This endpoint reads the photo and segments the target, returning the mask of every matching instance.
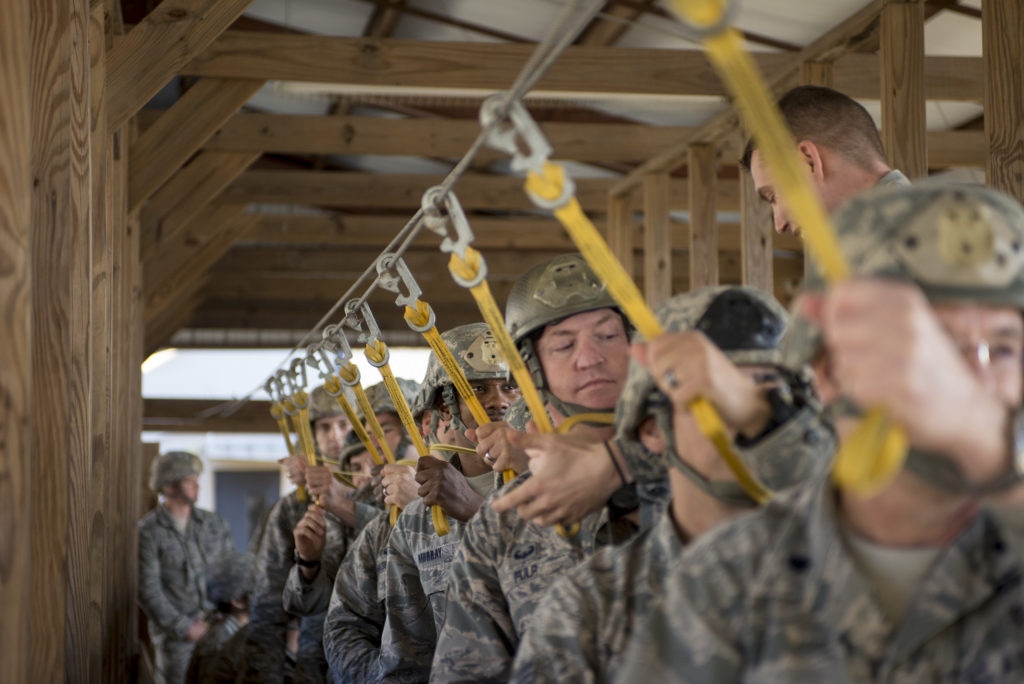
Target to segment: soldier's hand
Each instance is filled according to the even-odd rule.
[[[202,638],[208,630],[209,626],[203,619],[196,619],[190,626],[186,634],[186,638],[188,641],[195,642]]]
[[[921,291],[912,285],[864,279],[855,279],[834,287],[825,295],[802,296],[800,312],[821,327],[828,354],[828,370],[818,382],[823,401],[841,393],[862,407],[879,407],[904,428],[911,443],[921,449],[945,453],[957,459],[967,475],[997,474],[1006,467],[1005,432],[1000,432],[999,424],[1005,425],[1007,407],[971,368]],[[1019,360],[1014,358],[1014,370],[1019,373]],[[1012,316],[1013,322],[1019,324],[1019,318]]]
[[[382,473],[383,465],[379,464],[375,464],[371,470],[371,479],[370,483],[375,499],[383,505],[385,496],[383,492]]]
[[[322,501],[326,502],[352,491],[353,489],[335,479],[330,468],[322,466],[309,466],[306,471],[307,487],[314,501]]]
[[[491,507],[498,512],[514,509],[520,517],[543,526],[572,523],[601,508],[623,483],[602,442],[596,441],[588,435],[575,434],[575,430],[567,435],[518,433],[514,438],[530,457],[530,469],[533,475],[521,485],[494,501]],[[625,468],[621,455],[617,454],[621,468]]]
[[[633,358],[650,372],[658,387],[672,402],[677,415],[690,416],[690,405],[696,398],[704,397],[713,405],[726,425],[733,431],[752,437],[760,433],[771,417],[771,409],[762,391],[753,380],[728,359],[721,350],[699,331],[680,333],[666,333],[647,343],[633,343],[631,351]]]
[[[497,472],[502,472],[507,469],[511,469],[518,473],[524,472],[528,467],[529,460],[525,452],[520,448],[514,446],[511,440],[511,434],[517,432],[507,422],[501,421],[486,424],[466,431],[466,437],[477,443],[477,454]]]
[[[403,508],[419,497],[418,491],[419,487],[415,479],[415,469],[411,466],[396,464],[386,464],[382,470],[382,487],[386,491],[384,502],[389,505],[393,504]]]
[[[427,506],[440,505],[447,514],[463,522],[472,518],[483,502],[483,498],[472,489],[463,474],[447,461],[430,456],[422,456],[418,462],[415,480],[421,485],[417,491]]]
[[[304,458],[294,454],[278,460],[290,482],[295,486],[303,486],[306,482],[306,462]]]
[[[310,505],[294,529],[293,534],[296,550],[300,558],[309,561],[315,561],[320,559],[326,542],[326,527],[323,509],[315,505]]]

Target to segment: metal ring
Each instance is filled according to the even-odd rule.
[[[493,465],[495,463],[496,459],[492,456],[491,455],[489,451],[488,451],[484,453],[483,459],[484,461]]]
[[[680,383],[676,377],[673,369],[667,369],[663,374],[662,378],[664,383],[668,388],[673,390],[678,388]]]

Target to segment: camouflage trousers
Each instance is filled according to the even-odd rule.
[[[154,634],[152,638],[155,652],[155,677],[156,684],[184,684],[186,674],[195,642],[177,639],[161,634]]]

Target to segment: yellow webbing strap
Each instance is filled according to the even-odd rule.
[[[291,398],[285,398],[282,402],[282,406],[291,418],[302,451],[308,465],[316,466],[316,458],[315,447],[308,420],[308,397],[303,408],[296,408],[296,404],[302,404],[301,397],[297,402],[296,398],[301,396],[299,392]],[[309,500],[304,487],[300,487],[296,497],[303,503]]]
[[[352,406],[342,392],[341,381],[335,374],[324,380],[323,387],[328,394],[335,397],[351,425],[353,430],[363,445],[371,455],[377,464],[382,464],[382,459],[377,449],[373,444],[366,430]]]
[[[618,261],[599,232],[583,211],[574,195],[568,202],[554,212],[597,276],[605,281],[608,290],[634,325],[646,339],[651,340],[665,332],[662,326],[644,300],[639,290]],[[764,503],[770,499],[771,493],[746,467],[734,450],[731,436],[712,405],[706,399],[698,398],[689,407],[702,433],[709,438],[740,484],[755,502]],[[564,170],[560,165],[548,162],[544,164],[543,174],[528,172],[526,186],[528,192],[544,199],[553,199],[561,196],[565,180]]]
[[[429,446],[429,451],[448,451],[458,453],[475,454],[477,453],[475,449],[451,444],[441,443],[436,443]]]
[[[271,404],[270,412],[278,426],[284,438],[289,456],[293,454],[294,448],[292,443],[286,415],[280,403],[275,402]],[[297,498],[300,503],[306,503],[308,500],[304,485],[298,485],[296,494]]]
[[[380,465],[385,462],[393,463],[395,459],[382,429],[370,404],[367,395],[359,382],[351,386],[356,397],[357,403],[378,442],[381,450],[375,449],[367,436],[367,440],[370,446],[370,452],[376,464]],[[358,377],[358,370],[351,362],[346,366],[339,367],[338,376],[347,383],[354,382]],[[384,459],[382,461],[380,452],[383,452]]]
[[[523,398],[532,416],[533,421],[540,433],[553,433],[554,429],[542,399],[525,364],[507,330],[503,316],[494,299],[486,279],[469,289],[484,319],[491,331],[518,385]],[[466,259],[453,252],[449,262],[449,271],[466,281],[472,281],[477,278],[482,260],[480,252],[468,245],[465,249]],[[573,537],[580,529],[577,521],[568,531],[561,525],[556,525],[556,530],[563,536]],[[502,477],[507,484],[511,479],[505,472]]]
[[[490,423],[489,417],[473,391],[449,349],[434,326],[421,334],[432,349],[479,426]],[[430,306],[418,298],[415,303],[415,308],[406,306],[404,317],[410,325],[421,328],[429,322]],[[516,476],[514,470],[506,469],[503,473],[503,480],[506,484]]]
[[[377,367],[380,372],[399,417],[420,457],[429,455],[429,451],[425,443],[410,409],[387,360],[388,354],[387,346],[382,340],[378,339],[367,343],[365,348],[366,358]],[[446,515],[441,507],[435,504],[431,508],[432,519],[435,531],[440,537],[450,533],[450,527]]]
[[[849,270],[824,207],[812,188],[806,172],[796,153],[796,144],[748,54],[743,49],[742,36],[732,28],[703,39],[706,53],[730,91],[743,120],[756,139],[759,151],[772,173],[776,191],[785,198],[788,208],[826,281],[832,284],[849,277]],[[840,446],[833,465],[833,477],[841,486],[866,494],[877,491],[899,473],[906,457],[907,439],[902,427],[893,423],[880,409],[870,408],[860,426]],[[722,0],[672,0],[671,6],[687,20],[700,26],[713,25],[724,12]]]
[[[564,434],[580,423],[584,423],[606,425],[613,425],[615,420],[614,412],[592,412],[590,413],[582,413],[571,416],[565,419],[558,427],[556,431],[560,434]]]

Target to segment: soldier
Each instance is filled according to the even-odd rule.
[[[813,364],[818,392],[833,414],[840,441],[854,433],[861,407],[877,407],[903,429],[910,446],[904,466],[894,479],[867,492],[837,486],[825,477],[709,533],[688,548],[666,584],[664,596],[630,644],[621,676],[692,682],[787,680],[814,681],[1021,681],[1024,676],[1020,645],[1024,632],[1022,584],[1024,537],[1003,516],[1022,519],[1024,444],[1021,407],[1024,346],[1024,210],[1012,199],[983,187],[927,184],[912,188],[877,189],[853,199],[834,216],[839,239],[856,278],[801,300],[797,311],[821,331],[809,336],[807,326],[793,326],[793,358]],[[648,367],[663,389],[668,366],[651,357]],[[999,517],[988,508],[997,495],[1007,507]],[[820,290],[820,279],[811,274],[807,288]],[[686,397],[669,391],[674,403]]]
[[[554,528],[537,526],[511,511],[499,512],[490,506],[491,496],[468,525],[450,571],[446,617],[439,636],[430,679],[438,681],[506,681],[516,645],[544,590],[555,578],[591,555],[599,544],[625,540],[637,527],[620,511],[603,509],[582,519],[576,536],[561,537]],[[629,346],[626,325],[616,305],[579,254],[554,258],[528,271],[514,286],[506,306],[506,323],[555,417],[612,410],[627,377]],[[488,432],[490,439],[481,441],[477,451],[507,448],[492,437],[499,433],[511,443],[512,430],[506,425],[487,431],[479,427],[477,434]],[[589,438],[599,442],[613,437],[614,427],[588,428]],[[530,473],[519,476],[509,487],[528,486]],[[510,451],[500,451],[495,467],[500,467]]]
[[[388,514],[382,512],[363,528],[338,570],[324,628],[324,649],[328,662],[331,680],[336,684],[373,682],[380,680],[379,661],[381,639],[386,618],[384,603],[387,559],[386,550],[391,528]],[[397,479],[392,479],[389,501],[403,509],[418,497],[414,468],[395,464],[387,468],[408,470],[409,476],[401,479],[403,486],[407,479],[414,487],[400,486]],[[431,412],[426,405],[427,394],[422,386],[411,409],[420,422],[422,435],[427,439]]]
[[[211,618],[209,631],[196,643],[187,671],[186,681],[206,684],[219,681],[214,674],[215,661],[221,649],[233,635],[249,622],[249,596],[254,557],[251,553],[233,552],[221,557],[211,566],[207,583],[207,598],[216,608],[216,614]]]
[[[555,582],[542,600],[517,650],[511,680],[520,682],[611,681],[631,632],[660,593],[668,569],[689,542],[720,522],[749,509],[752,504],[709,440],[698,431],[689,412],[676,413],[644,368],[635,360],[616,411],[617,437],[622,448],[633,448],[650,456],[663,454],[675,467],[670,471],[671,503],[655,525],[621,546],[606,548]],[[790,374],[783,372],[778,347],[788,316],[773,297],[753,288],[727,286],[708,288],[675,297],[661,305],[656,312],[667,332],[657,342],[675,354],[680,381],[709,377],[715,382],[708,394],[735,407],[728,415],[746,445],[760,442],[756,438],[776,428],[761,416],[783,421],[807,401],[801,383],[787,383]],[[753,473],[771,489],[783,488],[823,471],[829,461],[822,449],[805,447],[802,439],[788,448],[754,454],[751,447],[740,454]],[[537,435],[524,440],[532,448],[557,449],[563,437]]]
[[[193,647],[209,628],[203,614],[213,608],[206,595],[207,567],[220,557],[234,550],[227,523],[218,514],[194,507],[199,493],[198,477],[202,470],[202,461],[191,452],[173,451],[158,456],[152,463],[149,485],[152,490],[160,495],[161,502],[139,522],[139,604],[149,620],[156,656],[156,674],[159,682],[178,683],[183,681]]]
[[[815,86],[800,86],[786,93],[778,103],[784,119],[797,141],[801,157],[808,165],[814,188],[828,211],[833,211],[848,198],[878,185],[905,185],[910,183],[902,173],[889,167],[879,134],[870,116],[862,106],[847,96],[832,89]],[[540,524],[566,519],[577,519],[602,505],[620,484],[619,475],[602,447],[592,445],[572,445],[573,457],[544,459],[542,468],[530,482],[496,502],[498,511],[516,507],[520,514]],[[751,137],[739,164],[751,174],[760,197],[771,205],[777,232],[799,234],[799,228],[790,222],[784,203],[777,200],[772,180]],[[647,488],[657,489],[657,484],[665,480],[667,463],[663,459],[651,458],[625,450],[620,464],[625,482],[636,482],[641,493]],[[777,435],[785,442],[800,434],[812,438],[821,433],[821,426],[815,411],[800,410]]]
[[[381,642],[380,671],[384,681],[423,681],[429,675],[434,646],[444,615],[448,568],[461,539],[464,525],[476,512],[485,497],[500,483],[500,477],[477,452],[459,453],[440,451],[448,460],[429,456],[421,457],[416,471],[420,497],[403,511],[388,540],[385,591],[386,622]],[[520,392],[508,379],[508,369],[487,326],[479,322],[446,331],[442,336],[491,421],[500,422]],[[472,449],[476,446],[465,436],[465,431],[478,425],[439,361],[433,354],[424,381],[424,406],[432,407],[429,433],[438,444]],[[449,518],[450,532],[441,538],[434,530],[431,512],[432,505],[439,505]]]
[[[239,682],[281,682],[285,680],[286,653],[283,647],[290,619],[282,603],[282,594],[290,570],[295,563],[294,530],[307,511],[308,501],[300,501],[297,491],[293,491],[275,504],[268,519],[256,562],[251,619],[246,638],[244,664],[239,673]],[[341,406],[320,387],[311,392],[310,413],[311,428],[322,454],[340,453],[340,443],[344,442],[341,428],[346,425]],[[285,462],[290,477],[296,485],[311,484],[306,481],[312,468],[306,468],[304,457],[294,455]],[[351,500],[347,508],[354,519],[357,507]],[[311,485],[308,497],[316,497]]]

